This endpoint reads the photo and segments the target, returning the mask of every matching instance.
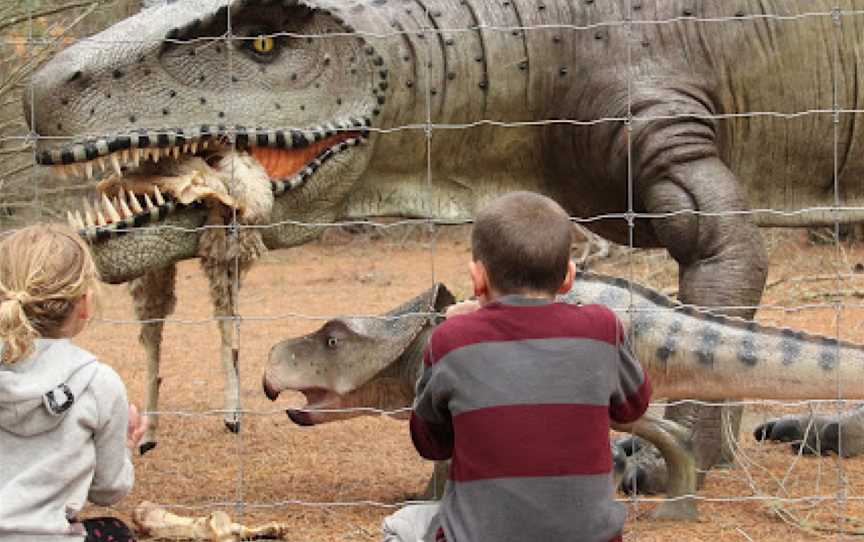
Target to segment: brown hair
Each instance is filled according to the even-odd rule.
[[[0,338],[3,342],[2,362],[14,363],[26,356],[32,348],[34,339],[41,336],[56,337],[69,316],[76,302],[96,285],[97,275],[95,265],[87,247],[75,231],[66,226],[38,224],[14,232],[0,239]]]
[[[523,293],[529,291],[549,293],[555,295],[566,277],[572,240],[572,227],[567,214],[557,203],[547,197],[532,192],[511,192],[492,201],[478,213],[472,231],[472,247],[473,259],[484,264],[491,288],[501,294]]]

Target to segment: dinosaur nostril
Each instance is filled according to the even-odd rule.
[[[81,78],[83,74],[80,70],[78,70],[73,73],[67,80],[68,83],[71,83]]]

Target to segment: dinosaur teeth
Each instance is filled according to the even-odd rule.
[[[193,155],[194,154],[197,152],[198,145],[197,141],[193,141],[189,146],[189,149]]]
[[[76,210],[74,214],[74,216],[76,223],[80,229],[84,229],[85,227],[85,222],[81,215],[80,211]]]
[[[173,146],[171,150],[172,155],[175,160],[179,159],[180,153],[181,148],[177,146]]]
[[[110,159],[111,165],[114,171],[118,176],[122,176],[122,172],[118,158],[116,153],[110,155]]]
[[[92,162],[86,162],[84,165],[84,169],[87,179],[92,179],[93,175],[93,166]]]
[[[99,157],[95,160],[98,165],[101,171],[104,172],[106,169],[106,162],[104,158],[103,157]]]
[[[95,225],[94,214],[89,200],[85,198],[83,200],[84,216],[84,220],[87,227],[91,227]]]
[[[133,216],[134,214],[127,203],[127,194],[125,190],[121,187],[119,193],[118,203],[123,216],[127,218]]]
[[[131,208],[136,214],[144,212],[144,210],[141,206],[134,194],[130,192],[128,195]]]
[[[156,208],[153,203],[148,194],[144,194],[145,205],[147,210],[150,211]]]
[[[132,149],[131,156],[134,167],[139,167],[140,163],[141,150],[139,149]]]
[[[103,193],[102,196],[102,206],[111,222],[119,222],[121,218],[117,210],[110,200],[107,195]]]
[[[161,206],[165,204],[165,201],[161,192],[158,186],[154,186],[154,196],[157,206]]]

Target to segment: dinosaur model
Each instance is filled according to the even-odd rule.
[[[651,379],[654,395],[672,400],[688,398],[715,400],[720,398],[807,399],[836,399],[838,380],[851,398],[864,398],[864,346],[716,314],[678,303],[653,290],[625,280],[581,271],[562,301],[580,304],[601,303],[619,311],[636,355]],[[273,401],[285,390],[299,391],[307,397],[307,407],[286,411],[292,421],[305,427],[370,413],[368,408],[400,413],[412,404],[415,384],[422,369],[422,351],[443,309],[454,301],[452,295],[440,284],[385,315],[333,319],[311,334],[282,341],[272,348],[263,379],[264,392]],[[668,491],[671,498],[695,493],[696,472],[685,431],[664,426],[649,433],[643,425],[638,431],[660,447],[669,468]],[[841,432],[822,433],[835,450],[864,447],[864,432],[859,425],[850,425]],[[625,488],[662,489],[666,482],[633,463],[621,481]],[[666,516],[692,517],[695,513],[694,503],[684,500],[664,503]]]
[[[296,246],[317,237],[323,223],[374,216],[429,217],[445,221],[470,219],[481,204],[511,189],[536,190],[555,198],[574,217],[600,217],[587,225],[610,240],[639,247],[665,247],[679,265],[679,297],[688,304],[726,308],[725,313],[751,318],[764,286],[768,266],[759,226],[809,226],[860,221],[864,161],[853,113],[864,106],[858,58],[864,21],[854,0],[621,0],[604,2],[559,0],[187,0],[150,8],[60,52],[34,76],[24,104],[37,139],[36,160],[66,175],[89,178],[103,169],[113,172],[101,188],[97,208],[71,217],[92,244],[106,281],[132,281],[138,317],[148,322],[141,334],[151,367],[151,399],[157,394],[161,319],[173,309],[174,264],[183,259],[202,258],[222,331],[222,358],[226,371],[226,424],[237,429],[236,353],[231,348],[233,304],[240,275],[264,249]],[[720,453],[720,409],[679,407],[669,414],[678,420],[700,419],[694,440],[700,469],[714,465]],[[236,177],[238,163],[251,180]],[[156,445],[152,431],[145,445]]]

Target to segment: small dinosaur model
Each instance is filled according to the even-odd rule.
[[[771,327],[733,317],[723,316],[678,303],[656,291],[622,279],[580,271],[571,290],[560,299],[565,302],[583,304],[601,303],[617,310],[631,338],[633,349],[651,379],[654,396],[672,400],[690,398],[706,400],[758,398],[771,399],[836,399],[838,379],[843,381],[850,398],[864,398],[864,346],[788,329]],[[314,333],[280,342],[272,348],[262,382],[265,393],[273,401],[285,390],[299,391],[307,397],[307,407],[286,411],[297,425],[316,425],[368,413],[362,410],[341,410],[361,407],[403,412],[413,401],[415,384],[422,368],[422,351],[443,309],[453,302],[453,296],[440,284],[420,296],[382,316],[331,319]],[[670,469],[667,488],[671,498],[695,493],[695,464],[689,454],[689,442],[679,426],[656,426],[656,419],[636,430],[660,446]],[[692,517],[695,513],[692,501],[681,500],[664,503],[664,514],[674,517]],[[640,472],[640,465],[633,465],[622,481],[628,489],[637,480],[645,480],[654,473]],[[848,446],[864,446],[864,432],[848,431],[843,438],[857,441]],[[651,489],[663,488],[663,483],[651,483]]]

